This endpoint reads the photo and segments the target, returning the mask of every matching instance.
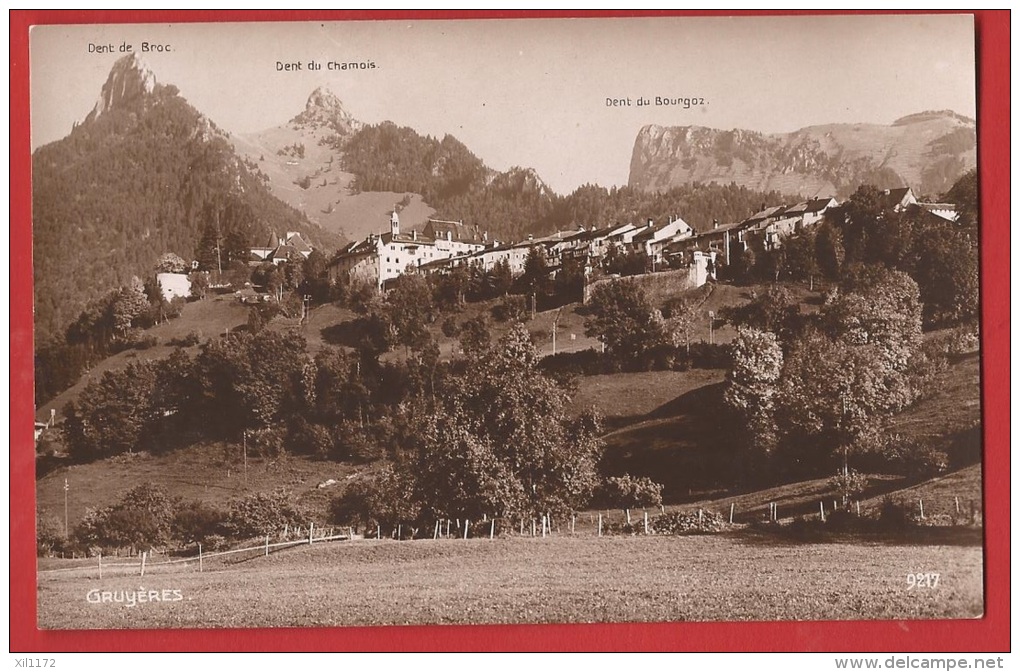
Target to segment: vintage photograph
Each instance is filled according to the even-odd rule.
[[[480,624],[977,619],[985,613],[977,115],[973,16],[883,15],[38,25],[30,33],[37,591],[38,628],[49,630]]]

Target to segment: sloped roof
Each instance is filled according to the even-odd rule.
[[[483,237],[477,226],[470,226],[463,224],[463,222],[429,219],[421,232],[424,236],[438,239],[443,238],[447,238],[447,232],[452,240],[463,242],[483,242]]]
[[[887,190],[883,193],[880,199],[880,202],[883,208],[893,208],[901,203],[911,191],[910,187],[900,188]]]
[[[291,245],[300,252],[304,253],[311,252],[313,248],[308,242],[304,240],[300,233],[294,232],[288,232],[286,240],[287,244]]]

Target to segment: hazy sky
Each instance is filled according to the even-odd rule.
[[[901,116],[923,110],[948,108],[975,117],[974,32],[971,16],[905,16],[507,20],[65,26],[38,26],[31,31],[31,67],[33,148],[65,136],[92,109],[112,65],[123,53],[90,53],[89,45],[131,44],[138,53],[144,42],[170,45],[170,52],[141,54],[159,82],[175,84],[188,101],[222,128],[238,134],[281,125],[301,111],[311,90],[324,84],[334,91],[355,117],[369,124],[387,120],[433,135],[453,134],[493,168],[533,167],[554,190],[564,194],[582,183],[626,184],[635,136],[644,124],[709,126],[783,133],[814,124],[841,122],[889,123]],[[654,98],[704,98],[705,105],[637,106],[637,97]],[[327,71],[327,62],[375,62],[375,69]],[[302,71],[278,71],[277,62],[302,62]],[[632,106],[608,107],[606,98],[630,99]],[[309,59],[323,63],[322,70],[307,71]]]

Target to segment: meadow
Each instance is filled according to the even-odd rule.
[[[98,578],[94,569],[40,574],[37,621],[42,629],[252,627],[430,624],[584,623],[589,622],[897,619],[975,618],[983,614],[981,546],[927,546],[868,543],[793,544],[737,535],[669,537],[563,537],[415,541],[359,540],[290,548],[264,556],[260,552],[222,564],[207,562],[203,573],[195,566],[150,567],[143,579],[132,569]],[[180,591],[181,600],[135,604],[88,602],[87,593],[92,591]],[[915,572],[939,572],[938,588],[909,589],[906,575]]]

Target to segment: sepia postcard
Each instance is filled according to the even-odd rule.
[[[39,25],[30,31],[37,626],[49,630],[980,619],[986,612],[984,525],[979,181],[975,26],[973,15],[909,15],[559,18]]]

